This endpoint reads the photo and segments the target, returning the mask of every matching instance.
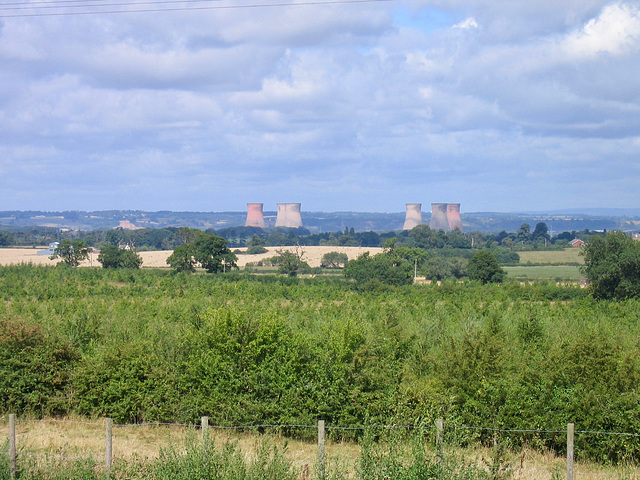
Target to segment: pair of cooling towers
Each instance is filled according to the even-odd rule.
[[[284,227],[295,228],[303,226],[301,216],[301,203],[277,203],[277,210],[276,227]],[[247,214],[245,226],[250,227],[254,227],[265,228],[262,203],[247,203]]]
[[[437,230],[451,231],[456,229],[463,230],[460,212],[460,204],[456,203],[431,203],[432,211],[431,215],[430,228]],[[282,227],[297,228],[303,225],[301,217],[301,203],[277,203],[277,210],[276,227]],[[263,203],[247,203],[247,214],[245,226],[264,228]],[[418,203],[406,203],[406,215],[403,230],[409,230],[423,223],[421,210],[422,204]]]
[[[437,230],[452,231],[457,229],[461,231],[463,230],[459,203],[431,203],[431,219],[429,225],[431,229]],[[406,203],[406,215],[403,230],[410,230],[416,226],[423,223],[421,210],[422,204],[418,203]]]

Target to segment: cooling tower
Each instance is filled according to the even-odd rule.
[[[431,213],[430,228],[436,230],[440,230],[449,231],[449,222],[447,218],[447,203],[431,203]]]
[[[406,203],[406,215],[403,230],[411,230],[416,226],[422,224],[421,203]]]
[[[459,203],[455,204],[447,204],[447,217],[449,228],[452,231],[457,229],[462,232],[463,228],[460,213],[460,204]]]
[[[296,228],[302,226],[301,211],[301,203],[277,203],[277,210],[276,227],[285,227]]]
[[[245,225],[247,227],[254,227],[265,228],[263,213],[263,203],[247,203],[247,215]]]

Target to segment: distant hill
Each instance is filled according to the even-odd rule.
[[[559,215],[585,215],[599,217],[621,217],[640,218],[640,208],[582,208],[578,209],[560,209],[547,212],[536,211],[532,212],[522,212],[527,214],[544,215],[542,214]]]
[[[204,230],[211,229],[215,230],[244,225],[247,212],[182,212],[160,211],[154,212],[118,210],[88,212],[76,211],[50,212],[42,211],[0,211],[0,229],[16,229],[35,226],[84,231],[116,228],[122,225],[145,228],[190,227]],[[481,231],[488,232],[515,231],[524,223],[529,223],[533,231],[537,222],[545,222],[552,233],[585,230],[615,230],[640,231],[640,210],[628,209],[585,209],[581,211],[559,210],[551,212],[529,212],[517,213],[483,212],[461,213],[465,231]],[[342,231],[346,228],[353,228],[357,231],[373,231],[384,232],[401,229],[404,221],[405,212],[389,213],[361,212],[308,212],[302,211],[303,225],[312,232]],[[276,211],[264,211],[265,222],[268,227],[275,225]],[[430,212],[423,212],[423,222],[429,223]]]

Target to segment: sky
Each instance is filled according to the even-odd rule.
[[[209,0],[160,3],[156,0],[5,1],[0,2],[0,210],[101,210],[244,211],[248,202],[263,202],[265,210],[276,210],[276,203],[301,202],[303,211],[403,212],[407,203],[422,203],[424,212],[435,202],[460,202],[462,212],[540,211],[582,207],[639,208],[640,204],[640,5],[637,1],[562,0],[411,0],[407,1],[299,0]]]

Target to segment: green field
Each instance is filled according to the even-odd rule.
[[[528,266],[520,265],[511,267],[503,267],[510,279],[525,280],[563,280],[578,281],[584,277],[581,273],[578,266],[556,265]]]
[[[520,257],[520,263],[525,264],[529,263],[538,265],[543,264],[561,265],[562,264],[583,264],[584,260],[580,253],[582,250],[579,248],[567,248],[563,250],[543,251],[525,251],[517,252]]]

